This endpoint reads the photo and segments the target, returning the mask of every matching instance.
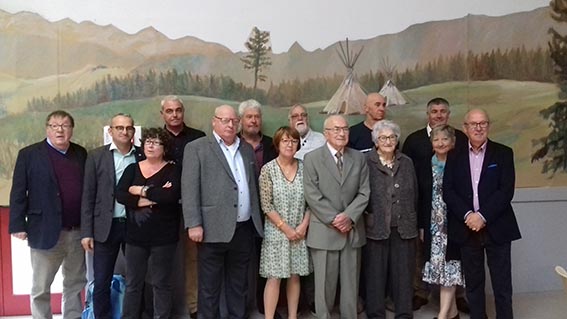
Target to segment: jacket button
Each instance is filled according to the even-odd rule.
[[[235,204],[232,206],[236,208],[237,206],[237,204]]]
[[[395,184],[394,185],[395,188],[399,188],[401,186],[397,183]]]

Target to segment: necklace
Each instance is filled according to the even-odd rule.
[[[293,180],[295,175],[296,165],[297,161],[294,160],[291,164],[287,166],[288,167],[282,165],[278,159],[276,157],[276,162],[277,164],[284,176],[288,181],[292,181]]]

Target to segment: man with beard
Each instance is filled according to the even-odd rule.
[[[249,99],[240,104],[238,110],[241,121],[239,137],[252,146],[254,152],[256,164],[256,178],[258,178],[262,166],[277,157],[277,153],[271,137],[262,134],[262,107],[260,103],[253,99]],[[256,304],[258,310],[262,315],[264,312],[263,295],[266,279],[259,276],[259,261],[262,239],[258,237],[254,240],[255,246],[251,258],[249,270],[249,279],[248,284],[250,288],[249,301],[247,306],[248,312],[252,311]],[[275,317],[281,316],[276,312]]]
[[[309,121],[308,114],[305,108],[300,104],[294,104],[290,109],[288,117],[290,127],[297,129],[300,134],[301,141],[301,145],[300,149],[296,152],[295,157],[303,161],[304,156],[311,151],[325,144],[326,140],[323,134],[312,130],[309,125]]]

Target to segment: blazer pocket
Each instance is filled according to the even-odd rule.
[[[40,209],[29,209],[27,212],[28,215],[40,215],[42,214],[42,210]]]

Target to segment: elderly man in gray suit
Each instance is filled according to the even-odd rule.
[[[240,120],[232,106],[223,105],[216,108],[212,123],[213,132],[212,136],[195,140],[186,145],[184,153],[182,177],[182,202],[185,225],[188,229],[189,238],[198,243],[198,299],[199,319],[219,319],[219,305],[221,286],[224,280],[228,313],[230,318],[246,318],[246,301],[248,292],[247,281],[247,273],[253,246],[253,240],[255,235],[264,236],[260,214],[257,185],[255,174],[256,163],[252,147],[237,137],[237,131]]]
[[[349,127],[345,118],[339,115],[334,115],[327,118],[324,123],[324,134],[327,144],[305,155],[304,180],[305,198],[312,212],[307,239],[313,261],[315,278],[315,304],[317,318],[328,319],[334,302],[338,280],[340,279],[340,318],[357,318],[357,301],[360,266],[360,250],[366,241],[364,221],[362,215],[367,205],[370,193],[368,169],[364,155],[357,151],[346,147],[349,139]]]
[[[126,211],[124,205],[117,203],[115,197],[115,187],[126,167],[130,164],[143,159],[142,151],[134,146],[132,142],[135,133],[134,122],[131,116],[127,114],[119,113],[112,117],[108,131],[112,139],[110,144],[97,148],[89,152],[86,162],[81,211],[81,244],[86,251],[94,252],[93,266],[94,270],[94,281],[93,298],[94,314],[96,318],[111,318],[110,286],[118,254],[125,241],[126,223]]]

